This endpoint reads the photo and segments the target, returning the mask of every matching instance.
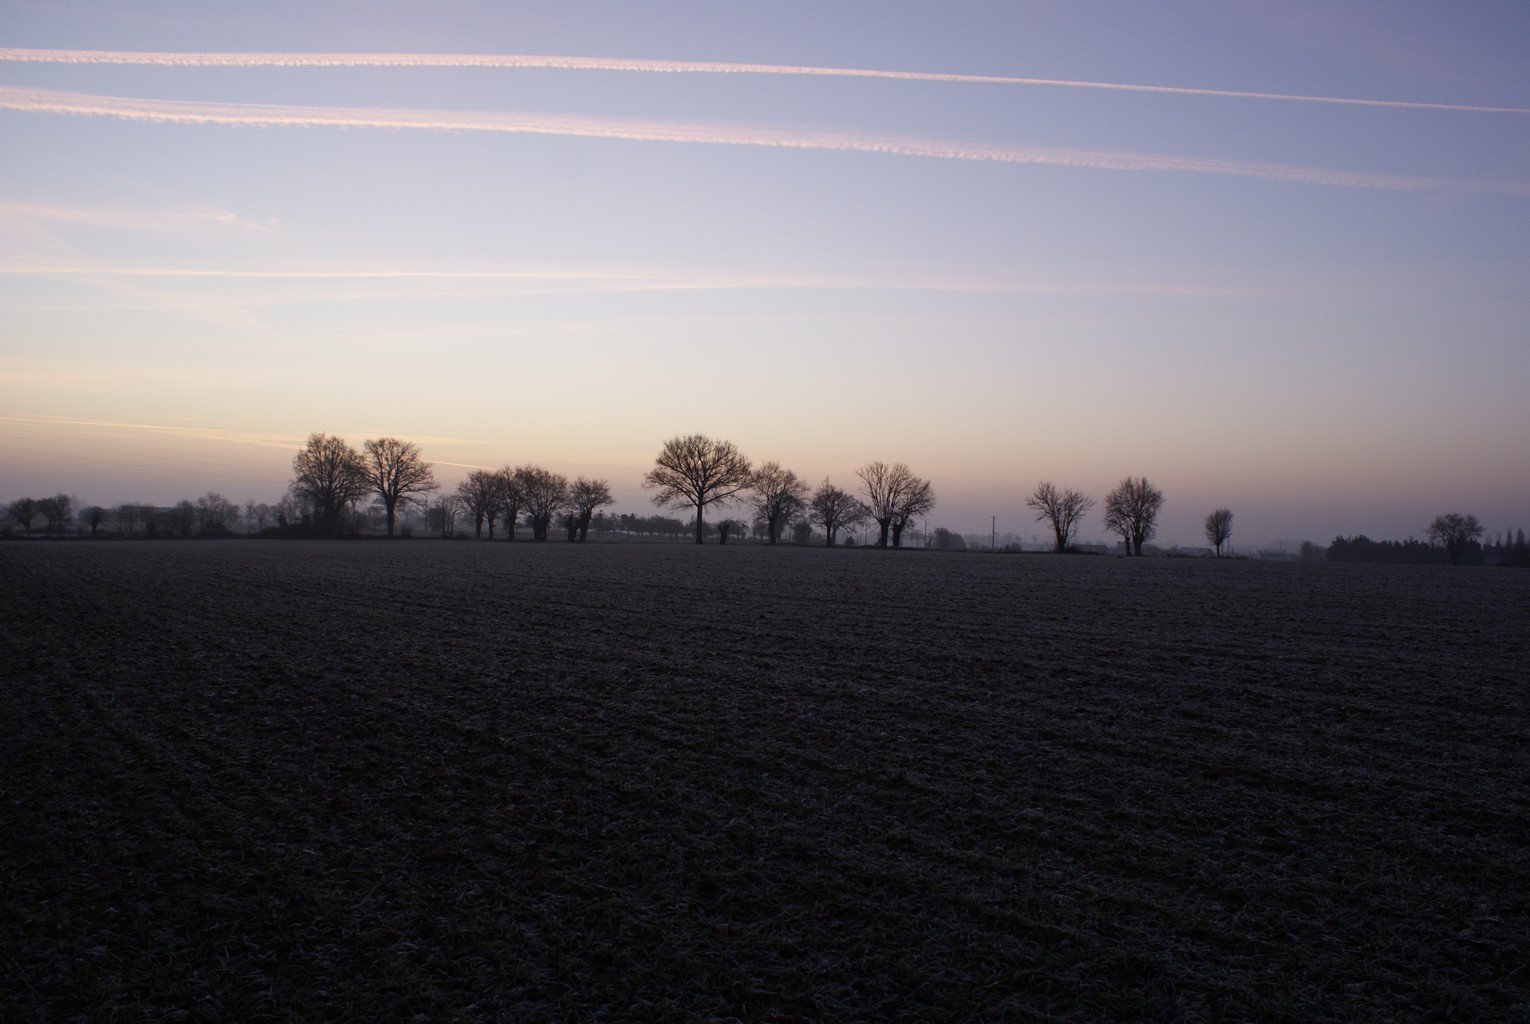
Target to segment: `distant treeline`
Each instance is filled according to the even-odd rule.
[[[1326,551],[1326,561],[1340,563],[1430,564],[1448,564],[1451,560],[1447,551],[1442,547],[1412,538],[1404,541],[1373,540],[1361,533],[1352,537],[1337,536]],[[1466,565],[1530,567],[1530,547],[1523,528],[1514,533],[1501,535],[1489,545],[1473,540],[1464,544],[1456,563]]]
[[[242,507],[215,491],[162,508],[136,503],[80,507],[70,495],[16,499],[0,510],[0,536],[23,534],[173,538],[264,537],[461,536],[470,524],[475,538],[515,540],[521,526],[537,541],[546,541],[556,525],[572,541],[626,537],[708,540],[753,539],[774,545],[787,537],[796,544],[872,543],[901,548],[906,534],[918,546],[957,551],[969,546],[967,538],[941,527],[927,534],[925,519],[937,500],[931,483],[900,463],[868,462],[855,471],[860,491],[847,491],[825,479],[817,488],[774,461],[756,466],[730,443],[696,434],[667,440],[642,483],[660,507],[691,510],[690,522],[663,515],[610,514],[603,509],[616,503],[606,479],[568,478],[538,465],[471,470],[454,490],[443,490],[416,444],[396,438],[368,439],[358,451],[341,438],[315,432],[293,459],[294,479],[275,505],[248,500]],[[1523,529],[1488,540],[1476,516],[1452,511],[1436,517],[1427,527],[1427,540],[1374,541],[1363,535],[1336,537],[1328,549],[1303,541],[1300,561],[1530,566],[1530,549]],[[1125,555],[1229,553],[1234,513],[1218,507],[1203,522],[1208,548],[1159,551],[1151,546],[1165,494],[1144,477],[1127,477],[1104,498],[1104,524]],[[1105,545],[1075,544],[1077,530],[1097,501],[1082,492],[1042,480],[1023,503],[1052,528],[1054,551],[1109,551]],[[714,514],[730,505],[746,512],[747,520]],[[998,547],[992,531],[985,546]],[[1017,541],[1003,550],[1022,550]]]

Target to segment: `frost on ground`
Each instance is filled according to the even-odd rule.
[[[641,544],[241,543],[7,543],[0,554],[0,1018],[9,1019],[1018,1020],[1521,1020],[1530,1018],[1530,708],[1530,576],[1495,570]]]

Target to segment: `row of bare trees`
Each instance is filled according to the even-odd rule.
[[[1165,500],[1164,493],[1145,478],[1128,476],[1106,495],[1104,510],[1104,525],[1107,531],[1121,536],[1124,550],[1128,556],[1142,556],[1144,545],[1156,535],[1157,519]],[[1036,520],[1047,522],[1053,530],[1055,551],[1063,551],[1069,548],[1084,517],[1096,505],[1095,500],[1072,488],[1060,489],[1050,481],[1042,481],[1026,500],[1026,505],[1037,511]],[[1208,515],[1204,523],[1205,536],[1220,558],[1232,532],[1233,512],[1220,507]]]
[[[5,508],[5,519],[21,527],[26,535],[30,536],[35,525],[41,518],[45,531],[51,534],[61,534],[74,519],[73,498],[61,493],[54,496],[40,499],[27,497],[16,499]]]
[[[43,521],[43,530],[50,535],[61,535],[73,524],[94,538],[105,528],[124,536],[142,533],[152,536],[181,537],[213,537],[230,535],[242,518],[240,507],[218,493],[210,491],[195,501],[184,499],[169,507],[159,508],[134,502],[108,507],[90,505],[74,510],[75,499],[63,494],[41,499],[24,498],[13,501],[4,509],[7,524],[21,527],[25,535],[30,536],[40,517]],[[271,507],[250,501],[244,517],[251,525],[260,524],[260,528],[276,514]]]
[[[386,534],[392,537],[400,514],[416,504],[426,510],[426,521],[446,536],[453,533],[459,512],[473,520],[476,536],[494,538],[496,524],[503,521],[510,540],[521,515],[537,540],[546,541],[555,520],[567,530],[569,541],[584,541],[600,509],[615,503],[606,480],[577,477],[574,481],[537,465],[472,470],[452,494],[441,494],[432,467],[415,444],[390,437],[365,441],[359,452],[339,437],[314,432],[293,460],[294,478],[287,494],[277,506],[248,502],[243,512],[247,530],[265,531],[267,526],[333,536],[356,514],[359,503],[370,496],[384,517]],[[694,434],[666,440],[643,482],[657,505],[693,509],[696,544],[705,541],[707,508],[745,501],[753,508],[756,534],[776,545],[789,526],[804,544],[815,524],[833,547],[840,533],[873,520],[878,526],[877,546],[898,548],[908,525],[934,508],[933,486],[902,463],[868,462],[856,471],[861,490],[855,494],[825,480],[813,491],[796,473],[771,460],[757,467],[732,443]],[[93,505],[76,511],[70,495],[16,499],[4,507],[0,527],[19,526],[29,537],[40,518],[47,533],[61,536],[75,519],[94,536],[102,526],[115,525],[119,533],[177,536],[228,536],[241,520],[241,508],[213,491],[163,510],[129,502],[111,509]],[[1121,536],[1126,554],[1140,556],[1155,533],[1165,494],[1145,478],[1127,476],[1104,499],[1104,527]],[[1068,550],[1095,500],[1079,491],[1042,480],[1024,502],[1052,529],[1056,551]],[[1429,524],[1429,548],[1443,550],[1453,563],[1479,550],[1483,527],[1474,516],[1450,512]],[[1233,512],[1219,507],[1204,519],[1204,535],[1220,558],[1232,535]],[[747,524],[725,518],[714,526],[722,542]]]
[[[432,468],[415,444],[389,437],[366,441],[359,452],[341,438],[315,433],[295,458],[291,494],[297,497],[316,532],[327,536],[338,532],[346,514],[363,498],[372,497],[384,510],[386,536],[393,536],[398,515],[410,504],[428,504],[429,496],[440,489]],[[498,522],[504,521],[508,538],[514,539],[514,525],[523,513],[536,541],[547,540],[554,521],[560,517],[572,540],[585,541],[594,512],[614,502],[607,482],[580,477],[571,483],[564,476],[535,465],[471,471],[452,495],[440,496],[428,511],[448,534],[459,510],[473,520],[478,537],[487,523],[491,540]]]
[[[1144,478],[1127,477],[1106,496],[1104,524],[1109,532],[1120,534],[1127,554],[1141,556],[1144,544],[1155,535],[1157,516],[1164,501],[1164,494]],[[1094,499],[1072,488],[1060,489],[1050,481],[1042,481],[1024,503],[1037,512],[1036,520],[1047,522],[1054,533],[1054,550],[1061,552],[1069,548],[1084,517],[1096,504]]]
[[[814,492],[796,473],[771,460],[756,468],[734,444],[697,434],[673,437],[664,443],[642,485],[653,492],[656,505],[693,509],[696,544],[705,538],[704,518],[707,508],[747,499],[770,544],[777,544],[788,524],[804,519],[823,527],[828,545],[833,546],[840,531],[872,519],[879,527],[878,547],[899,547],[906,525],[932,508],[936,499],[930,482],[917,477],[904,463],[869,462],[857,471],[865,500],[824,480]],[[726,529],[719,536],[726,543]]]
[[[426,462],[416,444],[389,437],[366,441],[359,452],[346,443],[343,438],[317,433],[310,435],[304,448],[295,457],[292,493],[302,501],[317,533],[338,534],[346,512],[368,497],[375,497],[385,510],[387,536],[393,536],[400,506],[438,489],[430,462]]]
[[[535,540],[546,541],[555,520],[561,520],[570,540],[585,541],[592,520],[598,509],[615,503],[606,480],[578,477],[571,483],[562,475],[535,465],[517,467],[507,466],[497,471],[473,470],[458,486],[455,497],[459,508],[474,523],[475,535],[480,538],[487,523],[489,539],[493,540],[497,522],[504,522],[507,539],[514,539],[516,522],[523,512]]]

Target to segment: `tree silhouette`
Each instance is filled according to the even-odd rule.
[[[38,500],[28,497],[14,500],[9,505],[7,509],[7,517],[21,526],[26,534],[30,535],[33,522],[39,515]]]
[[[315,433],[309,436],[305,448],[295,456],[293,490],[308,502],[314,514],[318,531],[326,536],[340,532],[345,509],[366,491],[366,473],[360,455],[341,438]]]
[[[459,498],[453,494],[438,494],[428,507],[426,514],[426,529],[437,530],[443,539],[452,535],[455,530],[455,520],[459,505]]]
[[[1164,501],[1164,494],[1144,478],[1133,478],[1129,476],[1106,496],[1104,521],[1107,529],[1122,535],[1128,555],[1142,556],[1142,545],[1156,534],[1156,519]]]
[[[953,533],[945,527],[937,527],[933,533],[933,541],[935,548],[943,550],[962,550],[966,548],[966,541],[961,535]]]
[[[70,496],[61,493],[49,498],[39,499],[36,504],[37,511],[44,518],[46,530],[50,533],[61,535],[73,517],[73,501]]]
[[[177,536],[183,539],[189,539],[194,535],[198,521],[198,513],[197,506],[188,499],[182,499],[172,506],[167,517],[167,523],[170,530]]]
[[[367,487],[378,496],[384,507],[386,519],[386,537],[394,536],[396,516],[401,502],[407,503],[416,495],[426,494],[438,488],[430,463],[426,462],[417,446],[393,437],[365,441],[362,456]]]
[[[1229,540],[1232,532],[1233,514],[1229,509],[1219,508],[1207,515],[1204,525],[1205,535],[1208,541],[1214,545],[1217,557],[1222,557],[1222,548]]]
[[[96,537],[101,526],[108,520],[110,513],[105,507],[94,505],[81,510],[79,518],[81,522],[90,527],[90,537]]]
[[[934,504],[934,495],[929,483],[915,476],[906,464],[900,462],[890,465],[877,460],[863,465],[856,474],[861,479],[869,515],[878,525],[878,547],[888,547],[890,534],[896,547],[900,544],[902,530],[913,517],[924,513]]]
[[[586,541],[589,527],[597,509],[614,504],[608,482],[603,479],[588,479],[580,475],[568,489],[567,498],[568,510],[571,518],[570,529],[570,540]]]
[[[1024,503],[1037,511],[1036,521],[1047,521],[1054,531],[1055,545],[1054,550],[1058,552],[1066,551],[1082,518],[1095,504],[1094,500],[1070,488],[1061,492],[1051,481],[1042,481]]]
[[[218,493],[210,491],[196,501],[195,518],[198,534],[205,537],[224,536],[232,532],[240,517],[240,508]]]
[[[456,495],[462,510],[472,519],[475,529],[475,537],[481,540],[485,521],[489,523],[489,539],[493,539],[493,519],[498,515],[502,499],[503,476],[493,471],[477,469],[470,471],[467,477],[459,483]]]
[[[566,477],[534,465],[517,468],[514,477],[524,501],[527,519],[533,530],[533,540],[546,542],[553,519],[566,502],[568,495],[568,486]],[[513,519],[509,527],[513,530]]]
[[[118,532],[124,534],[132,534],[136,532],[139,524],[146,522],[148,515],[148,509],[140,503],[132,502],[118,504],[114,511],[114,515]]]
[[[843,528],[852,528],[866,521],[870,514],[869,508],[854,495],[833,485],[826,477],[809,500],[809,518],[824,529],[826,536],[826,546],[835,546],[838,531]]]
[[[764,523],[768,544],[776,545],[786,526],[806,509],[808,485],[792,471],[782,467],[772,460],[759,467],[750,486],[753,495],[752,502],[758,519]]]
[[[1468,552],[1483,534],[1484,529],[1474,515],[1464,515],[1454,512],[1436,517],[1429,526],[1427,535],[1431,544],[1444,548],[1452,564],[1458,563],[1462,555]]]
[[[523,483],[516,468],[506,465],[499,472],[500,481],[499,496],[497,507],[498,513],[502,513],[507,523],[506,539],[513,542],[516,538],[516,526],[521,512],[525,506],[525,497]]]
[[[695,434],[667,440],[655,460],[655,467],[644,476],[643,487],[658,490],[652,501],[659,506],[690,507],[695,509],[695,543],[704,544],[705,530],[703,516],[707,505],[725,504],[750,486],[753,476],[750,461],[732,443]]]
[[[926,514],[935,505],[935,496],[930,482],[919,478],[913,478],[898,503],[892,523],[892,546],[900,549],[902,536],[905,528],[915,518]]]

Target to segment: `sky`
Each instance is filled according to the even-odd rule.
[[[935,486],[930,528],[1043,534],[1023,499],[1044,479],[1100,498],[1125,476],[1145,476],[1165,492],[1160,541],[1198,546],[1207,512],[1232,508],[1235,548],[1347,535],[1420,537],[1435,514],[1469,511],[1492,532],[1530,525],[1530,59],[1530,5],[1515,2],[947,2],[206,3],[0,0],[0,501],[65,492],[91,504],[168,503],[209,492],[274,503],[291,480],[291,456],[309,433],[412,439],[451,487],[473,467],[531,464],[609,480],[621,511],[655,511],[639,482],[666,438],[699,432],[847,489],[866,461],[904,462]],[[1106,538],[1096,511],[1081,539]]]

